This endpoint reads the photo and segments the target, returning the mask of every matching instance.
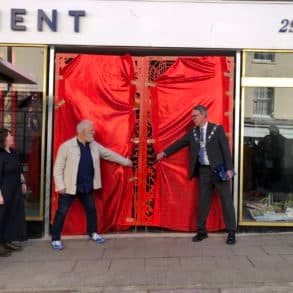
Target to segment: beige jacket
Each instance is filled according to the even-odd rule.
[[[77,141],[76,137],[71,139],[64,142],[60,147],[58,151],[53,170],[54,179],[55,183],[55,188],[56,192],[65,189],[65,193],[72,194],[72,195],[76,194],[76,186],[78,169],[80,157],[80,148]],[[125,158],[122,156],[106,148],[94,141],[90,143],[90,148],[93,161],[94,169],[94,176],[93,183],[94,189],[98,189],[102,187],[101,178],[100,162],[100,158],[114,162],[125,166],[128,165],[129,159]]]

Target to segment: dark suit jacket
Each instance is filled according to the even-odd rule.
[[[212,123],[208,123],[206,134],[206,149],[211,168],[214,168],[224,163],[228,171],[233,169],[232,159],[226,135],[225,135],[223,127]],[[175,142],[164,150],[165,156],[169,156],[177,151],[182,148],[188,146],[189,148],[189,162],[190,178],[198,176],[198,169],[199,165],[198,160],[198,156],[200,147],[199,140],[199,134],[200,130],[199,127],[196,127]]]

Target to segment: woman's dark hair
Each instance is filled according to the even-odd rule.
[[[8,129],[4,128],[0,128],[0,148],[5,149],[5,142],[7,137],[10,132]]]

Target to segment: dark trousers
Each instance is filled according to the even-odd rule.
[[[212,199],[214,192],[214,187],[218,190],[220,197],[225,225],[228,232],[236,232],[236,225],[235,212],[233,204],[233,200],[232,195],[230,189],[230,182],[225,182],[219,181],[209,166],[201,166],[199,170],[199,206],[197,227],[199,232],[206,232],[206,222],[210,208]]]
[[[76,195],[64,194],[59,194],[58,201],[58,208],[56,212],[52,228],[52,241],[60,240],[63,227],[66,215],[76,197],[79,199],[83,206],[86,214],[87,222],[87,231],[89,235],[97,231],[97,222],[96,209],[95,204],[93,198],[93,193],[91,192],[89,193],[77,193]]]

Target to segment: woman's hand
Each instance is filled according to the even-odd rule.
[[[4,205],[4,196],[3,198],[2,194],[0,194],[0,205]]]

